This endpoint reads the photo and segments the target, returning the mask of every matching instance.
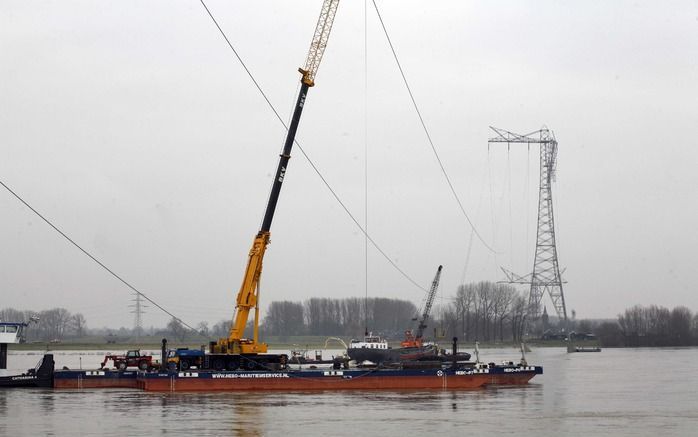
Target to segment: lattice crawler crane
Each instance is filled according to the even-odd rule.
[[[427,327],[427,323],[440,280],[441,271],[443,270],[441,264],[438,268],[430,289],[427,295],[422,313],[418,323],[416,332],[414,332],[410,329],[405,332],[405,340],[400,343],[402,347],[423,347],[423,337],[424,331]]]

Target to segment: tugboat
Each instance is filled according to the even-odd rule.
[[[349,357],[358,363],[369,361],[375,364],[396,363],[412,361],[444,361],[446,354],[441,353],[437,344],[423,341],[423,335],[440,280],[442,266],[439,265],[430,289],[427,294],[423,310],[415,333],[410,329],[405,332],[405,340],[401,342],[401,348],[390,348],[386,340],[367,332],[365,333],[364,340],[351,340],[350,347],[346,349]],[[458,353],[456,359],[466,361],[470,359],[470,353]],[[455,358],[450,356],[449,360]],[[413,320],[417,320],[417,316]]]
[[[10,343],[20,343],[23,330],[29,325],[26,323],[0,322],[0,388],[11,387],[53,387],[53,381],[54,362],[52,354],[45,354],[34,369],[27,369],[27,372],[17,375],[10,375],[7,371],[7,345]]]
[[[430,342],[426,342],[404,347],[395,348],[391,348],[386,340],[372,333],[367,333],[362,340],[352,339],[347,349],[347,353],[350,358],[359,364],[365,363],[367,361],[377,365],[389,363],[396,363],[410,361],[422,361],[427,360],[442,361],[443,354],[441,354],[438,345]],[[459,359],[466,360],[470,359],[470,354],[464,353],[459,353]]]
[[[45,354],[35,368],[29,369],[24,373],[17,375],[0,376],[0,388],[27,387],[45,387],[49,388],[53,387],[54,361],[53,354]]]
[[[347,353],[350,358],[360,364],[368,361],[374,364],[380,364],[388,361],[392,361],[392,350],[389,346],[387,340],[383,339],[379,336],[374,336],[373,333],[366,332],[363,341],[361,340],[352,339],[348,348],[347,349]]]

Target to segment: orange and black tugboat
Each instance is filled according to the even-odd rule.
[[[350,345],[347,349],[347,353],[351,359],[360,364],[367,361],[373,364],[380,364],[416,361],[451,361],[455,358],[459,361],[466,361],[470,360],[470,354],[464,352],[456,353],[456,357],[448,357],[441,352],[437,344],[423,341],[423,336],[438,287],[443,266],[440,265],[432,282],[430,289],[427,294],[415,333],[412,329],[405,330],[405,338],[401,343],[399,348],[391,348],[386,340],[372,333],[366,332],[363,340],[351,340]],[[417,321],[417,316],[412,320]]]

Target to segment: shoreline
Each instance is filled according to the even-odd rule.
[[[75,350],[104,350],[115,351],[139,349],[160,351],[161,343],[152,341],[108,343],[104,342],[92,342],[66,341],[58,343],[34,342],[8,345],[8,351],[52,351]],[[325,350],[324,337],[321,342],[319,339],[308,339],[296,341],[290,340],[285,342],[277,341],[268,341],[269,349],[282,350],[307,350],[310,354],[315,350]],[[532,340],[524,343],[531,348],[567,348],[567,342],[561,341],[540,341]],[[508,342],[501,343],[495,342],[479,342],[479,349],[520,349],[520,343]],[[168,349],[180,348],[199,349],[204,345],[200,343],[183,341],[185,342],[168,342]],[[459,350],[470,350],[475,348],[475,342],[459,342]],[[335,350],[342,349],[337,343],[331,343],[326,350]],[[451,346],[450,342],[440,341],[440,347],[449,350]],[[399,341],[389,342],[392,348],[400,347]],[[578,345],[592,345],[588,342],[574,342]]]

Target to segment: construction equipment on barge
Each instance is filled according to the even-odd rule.
[[[269,354],[267,344],[259,341],[258,331],[259,323],[259,284],[261,276],[263,260],[267,246],[270,242],[270,230],[281,189],[287,170],[296,133],[309,88],[314,86],[316,75],[326,47],[339,2],[339,0],[325,0],[323,4],[304,67],[299,69],[301,76],[301,86],[282,152],[279,161],[261,227],[254,239],[242,283],[238,293],[235,317],[227,338],[222,338],[209,344],[209,353],[205,358],[204,367],[216,370],[235,370],[242,367],[247,370],[264,369],[284,369],[288,360],[287,354]],[[243,337],[249,314],[254,309],[253,336],[250,340]]]
[[[407,389],[474,389],[492,385],[523,385],[536,375],[544,373],[542,367],[528,365],[523,357],[519,363],[507,362],[500,364],[490,363],[450,361],[406,362],[368,368],[339,368],[333,365],[322,369],[248,370],[220,371],[207,369],[144,371],[59,370],[54,373],[54,389],[131,388],[149,391],[289,391]],[[457,351],[457,341],[454,337],[453,350]]]
[[[370,368],[338,368],[336,360],[328,369],[291,369],[287,354],[269,353],[267,344],[259,341],[259,286],[264,255],[270,240],[270,229],[283,181],[285,177],[296,132],[309,88],[313,86],[318,67],[326,46],[339,0],[325,0],[322,9],[304,68],[299,69],[301,75],[301,87],[276,172],[261,228],[254,238],[243,280],[237,296],[236,313],[228,337],[210,343],[208,353],[201,355],[198,350],[178,349],[170,356],[166,353],[163,341],[162,368],[158,371],[119,372],[103,371],[63,370],[54,373],[54,388],[130,387],[151,391],[220,391],[283,390],[306,391],[310,390],[441,389],[475,389],[491,384],[524,384],[534,376],[542,373],[542,368],[521,363],[502,366],[460,362],[456,338],[454,338],[451,360],[434,361],[417,365],[404,362]],[[254,313],[252,338],[244,338],[244,331],[252,309]],[[438,285],[439,268],[433,289]],[[174,369],[168,367],[169,363],[175,363]]]
[[[106,354],[100,365],[100,369],[104,369],[109,361],[114,361],[114,367],[121,371],[125,370],[129,367],[136,367],[141,370],[153,369],[154,365],[153,357],[149,355],[141,355],[140,350],[130,350],[123,354]]]
[[[401,346],[405,348],[423,347],[423,337],[424,331],[427,326],[426,322],[428,320],[433,303],[438,287],[442,270],[442,265],[439,265],[438,269],[426,298],[421,317],[417,326],[417,330],[414,334],[411,328],[405,332],[405,340],[401,342]]]
[[[358,363],[368,361],[375,364],[382,364],[419,361],[430,361],[439,362],[453,359],[442,352],[437,344],[430,342],[424,342],[423,336],[438,287],[443,266],[439,265],[431,286],[426,296],[423,308],[421,312],[421,317],[417,316],[413,320],[418,322],[416,331],[409,329],[405,331],[405,339],[401,343],[401,347],[397,348],[390,347],[387,341],[379,336],[366,332],[363,340],[351,340],[350,345],[347,349],[348,356]],[[465,352],[457,353],[457,360],[466,361],[470,359],[470,354]]]

